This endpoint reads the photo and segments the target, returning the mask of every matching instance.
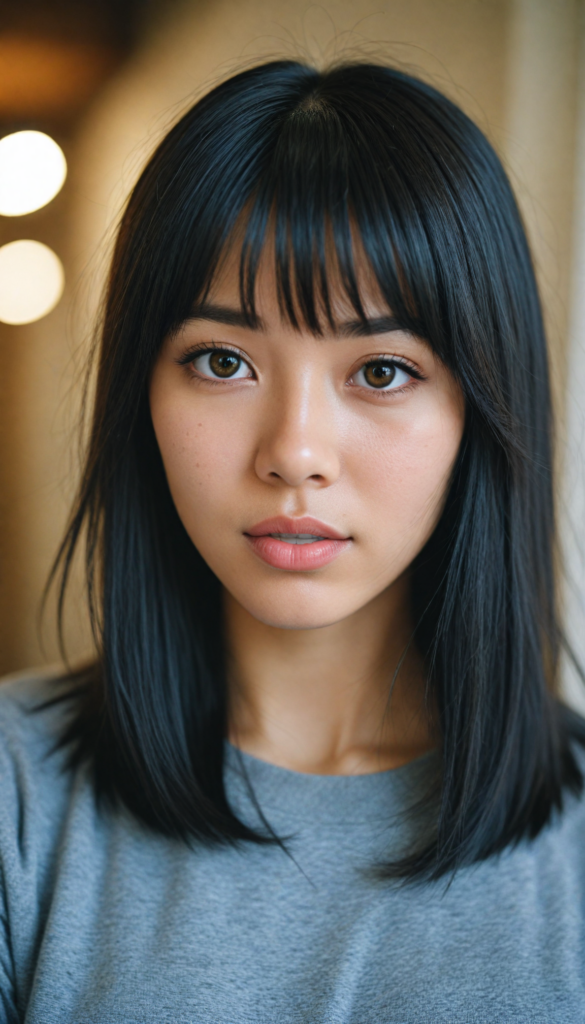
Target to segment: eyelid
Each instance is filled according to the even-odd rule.
[[[201,342],[194,345],[188,349],[180,356],[175,361],[180,365],[187,365],[194,360],[197,356],[206,352],[226,352],[235,354],[252,369],[252,367],[249,359],[237,346],[226,343],[206,342]]]

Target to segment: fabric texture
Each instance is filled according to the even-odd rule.
[[[245,779],[246,774],[267,820],[287,842],[287,852],[278,847],[195,848],[151,834],[124,811],[96,810],[86,768],[64,773],[62,753],[51,753],[66,704],[31,714],[31,709],[53,693],[50,680],[19,677],[0,685],[0,1024],[184,1024],[516,1024],[578,1024],[585,1021],[585,801],[569,797],[565,811],[534,843],[524,843],[494,859],[460,872],[450,884],[404,885],[379,883],[369,869],[410,840],[412,825],[404,812],[417,799],[434,755],[397,770],[351,777],[305,775],[277,768],[227,747],[226,783],[231,802],[247,821],[258,822]]]

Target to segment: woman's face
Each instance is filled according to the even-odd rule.
[[[151,377],[150,404],[154,427],[174,503],[191,540],[226,589],[252,616],[272,626],[295,629],[325,626],[349,617],[401,578],[432,532],[442,509],[464,425],[464,402],[454,378],[423,340],[397,329],[375,290],[363,284],[364,304],[371,326],[367,334],[341,298],[334,307],[336,329],[317,337],[305,330],[296,331],[280,317],[270,259],[263,260],[257,280],[257,325],[246,327],[240,311],[237,256],[229,257],[204,306],[164,343]]]

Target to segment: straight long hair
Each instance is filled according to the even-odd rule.
[[[551,404],[543,322],[530,254],[511,187],[498,158],[483,134],[455,105],[427,84],[384,65],[349,63],[321,72],[296,61],[277,61],[253,68],[224,82],[193,106],[165,137],[138,180],[123,214],[112,263],[102,326],[93,422],[79,494],[57,562],[61,609],[74,552],[84,539],[89,600],[99,655],[94,665],[70,676],[71,715],[61,741],[70,747],[70,763],[91,762],[98,797],[120,802],[151,828],[170,837],[209,843],[275,840],[237,819],[226,797],[222,775],[227,716],[220,585],[188,537],[172,502],[149,415],[147,381],[162,342],[205,297],[236,229],[241,240],[240,285],[242,311],[254,323],[256,273],[269,234],[273,243],[278,298],[283,318],[316,334],[331,323],[331,266],[358,318],[365,319],[356,271],[356,237],[390,311],[404,329],[424,338],[457,379],[467,403],[464,436],[441,521],[412,568],[416,642],[424,657],[441,735],[439,780],[429,798],[434,809],[432,831],[385,869],[386,876],[435,879],[537,834],[563,804],[564,790],[583,786],[572,743],[584,739],[583,725],[555,696],[561,636],[555,603]]]

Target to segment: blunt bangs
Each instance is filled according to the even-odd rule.
[[[455,105],[427,84],[388,67],[350,63],[322,72],[293,61],[279,61],[253,68],[222,83],[192,107],[164,139],[142,173],[122,217],[110,274],[101,334],[93,427],[77,502],[56,564],[63,598],[75,550],[85,535],[89,600],[98,648],[97,662],[67,678],[73,716],[61,742],[71,750],[71,763],[92,763],[97,795],[122,804],[151,829],[190,842],[279,841],[271,832],[255,833],[237,819],[227,801],[222,778],[227,712],[220,585],[191,543],[173,506],[147,406],[149,373],[165,336],[180,325],[208,295],[229,251],[239,245],[241,308],[253,326],[257,277],[263,253],[272,252],[280,311],[293,326],[319,334],[326,323],[333,328],[339,291],[367,327],[362,285],[364,265],[391,313],[404,328],[425,339],[458,379],[466,400],[466,429],[443,514],[433,535],[412,566],[416,642],[424,658],[442,740],[440,777],[429,795],[434,827],[406,857],[385,867],[385,877],[436,879],[539,833],[570,791],[583,786],[573,744],[585,742],[585,725],[555,698],[562,633],[556,607],[551,409],[546,342],[530,253],[514,197],[500,161],[482,132]]]

